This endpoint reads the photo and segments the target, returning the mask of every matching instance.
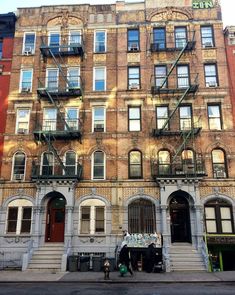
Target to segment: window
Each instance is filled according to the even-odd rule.
[[[15,200],[9,203],[8,208],[7,218],[6,233],[15,234],[17,235],[22,234],[28,234],[31,232],[32,214],[32,204],[30,201],[23,199],[19,199],[21,200]]]
[[[193,165],[194,163],[194,153],[193,151],[189,149],[185,149],[184,151],[183,149],[181,156],[182,154],[182,164],[185,165]]]
[[[168,106],[157,106],[156,109],[156,115],[157,129],[162,129],[165,123],[168,119]],[[168,129],[169,127],[168,123],[164,129]]]
[[[105,156],[104,152],[100,151],[95,151],[93,154],[93,173],[92,178],[96,180],[104,180],[105,178]]]
[[[216,199],[205,204],[205,217],[206,229],[207,233],[212,234],[231,234],[234,232],[232,214],[232,210],[231,205],[230,205],[226,202],[220,199]]]
[[[166,81],[163,86],[163,81],[165,80],[167,73],[167,66],[163,65],[164,66],[155,66],[155,86],[157,87],[166,88],[167,86],[167,81]]]
[[[162,150],[158,152],[158,161],[159,167],[159,175],[170,175],[171,167],[171,162],[170,164],[171,158],[170,160],[170,155],[169,151],[163,150]]]
[[[32,82],[33,70],[31,69],[27,69],[29,70],[21,70],[21,78],[20,91],[23,92],[31,92],[32,90]]]
[[[141,129],[141,107],[139,106],[135,106],[137,107],[128,107],[128,115],[129,121],[128,130],[131,131],[140,131]]]
[[[205,66],[204,64],[205,77],[205,81],[206,87],[216,87],[218,86],[217,69],[216,65],[214,64],[206,64]]]
[[[35,33],[25,33],[24,37],[23,54],[30,55],[28,54],[33,54],[35,51],[35,40],[36,38]]]
[[[180,126],[180,130],[190,130],[192,127],[192,111],[191,106],[183,106],[179,107]]]
[[[53,92],[57,92],[58,90],[58,69],[47,69],[46,80],[46,86],[49,91]]]
[[[80,210],[81,218],[80,233],[83,234],[93,234],[104,233],[105,231],[105,205],[103,201],[97,199],[93,199],[91,200],[86,200],[81,203]]]
[[[80,88],[80,68],[68,68],[67,76],[68,84],[68,90],[76,88]]]
[[[23,180],[25,175],[25,165],[26,161],[25,154],[21,152],[16,152],[13,158],[13,171],[12,180]]]
[[[212,152],[212,159],[213,173],[213,177],[216,178],[226,178],[227,176],[227,172],[225,160],[225,154],[223,150],[219,149],[214,149]]]
[[[104,67],[96,67],[98,68],[94,68],[94,83],[93,90],[96,91],[105,91],[106,89],[106,68]]]
[[[72,108],[66,108],[65,120],[71,131],[72,130],[79,130],[79,109],[77,108],[70,107]],[[68,126],[65,126],[65,130],[66,128]]]
[[[94,43],[95,48],[94,49],[95,53],[101,53],[106,52],[106,31],[95,31],[95,45]]]
[[[151,201],[143,199],[139,199],[131,203],[128,207],[128,232],[132,234],[137,233],[142,233],[140,234],[148,233],[152,233],[156,232],[156,221],[155,206]]]
[[[137,179],[142,178],[142,153],[139,151],[131,151],[129,154],[129,178],[132,179]]]
[[[202,46],[203,48],[207,48],[214,47],[214,43],[213,30],[212,26],[202,26],[201,29],[201,38]]]
[[[137,29],[130,29],[132,30],[128,30],[128,51],[139,51],[139,30]]]
[[[220,130],[222,129],[221,114],[221,110],[220,105],[208,105],[208,110],[209,128],[211,130]]]
[[[28,109],[17,109],[16,127],[16,133],[19,134],[28,134],[29,128],[29,122],[30,110]]]
[[[44,152],[42,155],[42,160],[41,171],[41,175],[49,175],[47,176],[53,175],[54,171],[54,156],[52,152]]]
[[[50,32],[49,35],[49,44],[48,44],[50,47],[51,51],[55,54],[59,52],[60,42],[60,33],[58,32]]]
[[[178,88],[184,88],[189,87],[189,69],[188,65],[181,65],[177,66],[177,80]]]
[[[43,124],[42,129],[45,131],[55,131],[56,129],[57,117],[57,113],[56,109],[52,108],[46,108],[44,109],[43,118]]]
[[[106,111],[104,107],[96,107],[94,108],[93,109],[93,126],[92,131],[95,132],[105,132],[105,121]]]
[[[138,67],[128,67],[128,89],[131,90],[135,90],[140,89],[140,68]]]
[[[187,42],[187,31],[186,27],[176,27],[175,30],[175,47],[178,49],[183,49]]]
[[[78,46],[80,43],[81,45],[81,32],[79,31],[70,31],[69,40],[69,45],[73,45]]]
[[[158,51],[158,50],[162,50],[166,48],[166,35],[165,28],[154,28],[153,31],[153,37],[154,49]]]
[[[72,151],[67,151],[65,155],[65,159],[64,164],[66,168],[66,174],[72,176],[72,175],[76,175],[77,171],[77,160],[76,153]]]
[[[4,58],[3,57],[3,41],[4,40],[0,39],[0,59]]]

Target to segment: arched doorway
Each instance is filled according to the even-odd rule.
[[[65,217],[65,209],[66,201],[63,195],[57,192],[53,192],[46,195],[51,198],[50,199],[47,206],[46,228],[46,232],[45,241],[48,242],[64,242]]]
[[[186,242],[190,243],[191,241],[191,231],[190,220],[189,205],[188,201],[184,195],[183,191],[182,193],[173,194],[171,199],[170,202],[170,206],[171,228],[171,239],[172,243],[177,242]]]

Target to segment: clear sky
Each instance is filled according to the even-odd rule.
[[[14,12],[17,8],[24,7],[32,7],[44,5],[48,5],[73,4],[80,4],[84,3],[97,4],[106,4],[113,3],[116,1],[114,0],[38,0],[34,1],[30,0],[0,0],[0,13],[5,13],[13,11]],[[235,1],[233,0],[220,0],[221,2],[222,7],[223,17],[224,26],[231,25],[235,25],[235,19],[233,19],[235,11]],[[135,2],[135,0],[129,0],[130,3],[132,1]],[[161,0],[159,1],[163,1],[165,0]]]

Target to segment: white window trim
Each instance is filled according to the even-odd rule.
[[[92,108],[92,132],[96,132],[94,130],[94,124],[95,120],[94,119],[95,115],[94,115],[96,107],[97,108],[103,108],[104,110],[104,131],[102,132],[106,132],[106,107],[102,105],[100,106],[96,106]]]
[[[30,92],[32,92],[33,75],[33,69],[31,68],[23,68],[25,69],[21,69],[20,74],[20,82],[19,89],[19,93],[22,93],[22,88],[23,76],[23,72],[27,71],[31,71],[31,79],[30,84],[31,82],[30,88]]]
[[[93,49],[94,53],[106,53],[107,51],[107,30],[99,29],[98,29],[94,31],[94,40]],[[98,32],[104,32],[105,34],[105,51],[103,52],[96,52],[96,47],[95,49],[96,45],[96,33]]]
[[[93,70],[93,91],[97,91],[99,92],[106,91],[106,78],[107,80],[106,73],[106,68],[105,66],[102,66],[98,67],[94,67]],[[104,90],[100,91],[96,90],[95,87],[96,69],[104,69]]]
[[[33,217],[33,206],[32,202],[29,201],[25,199],[21,200],[15,200],[9,203],[8,207],[7,208],[7,213],[5,225],[5,234],[7,235],[31,235],[32,231]],[[31,221],[30,232],[28,233],[23,233],[21,234],[21,228],[22,218],[23,208],[25,208],[26,207],[30,207],[32,208],[31,215]],[[15,233],[11,232],[8,233],[7,230],[8,226],[8,222],[9,208],[10,208],[13,207],[18,208],[17,223],[16,227],[16,231]],[[16,201],[23,201],[27,203],[24,205],[12,205],[10,204],[15,202]]]
[[[106,180],[106,155],[104,151],[100,150],[97,150],[93,152],[92,155],[92,159],[91,164],[92,162],[91,169],[91,179],[97,181],[101,181]],[[94,178],[94,156],[95,152],[99,152],[97,151],[102,152],[103,152],[104,156],[104,177],[101,179]]]
[[[65,116],[65,122],[69,125],[67,121],[67,120],[71,119],[67,117],[68,113],[69,108],[70,109],[73,109],[77,111],[77,124],[76,126],[78,131],[80,129],[79,122],[79,108],[77,107],[66,107],[65,110],[66,111]],[[66,129],[66,124],[65,126],[65,131]]]
[[[51,153],[53,157],[52,168],[52,175],[54,175],[54,170],[55,162],[55,158],[53,152],[48,151],[44,151],[46,152],[43,152],[41,156],[41,160],[39,161],[41,161],[40,168],[40,175],[42,175],[43,162],[43,158],[45,153]]]
[[[55,120],[55,129],[51,130],[54,131],[57,129],[57,109],[52,107],[45,107],[43,110],[43,120],[42,129],[45,130],[47,129],[44,129],[44,124],[45,120],[48,120],[45,118],[45,114],[47,110],[51,109],[55,110],[55,115],[56,113]]]
[[[29,34],[34,34],[35,36],[34,43],[34,47],[31,52],[31,54],[35,54],[36,42],[36,32],[25,32],[24,34],[23,41],[22,54],[25,55],[25,43],[26,35]]]
[[[27,129],[26,129],[27,131],[23,134],[27,134],[29,133],[29,129],[30,115],[30,108],[17,108],[16,113],[16,121],[15,130],[15,134],[19,134],[18,131],[19,130],[18,125],[20,121],[19,120],[19,115],[18,115],[20,110],[27,110],[28,112],[28,113]],[[26,121],[25,122],[26,124]]]
[[[106,234],[106,230],[107,230],[106,226],[107,216],[106,218],[107,212],[106,206],[104,202],[98,199],[94,199],[91,201],[97,201],[97,204],[89,204],[90,200],[89,199],[84,201],[80,204],[79,211],[79,217],[80,215],[79,222],[80,223],[79,230],[79,234],[84,235],[88,235],[92,234],[97,235],[102,235]],[[95,213],[95,208],[97,207],[104,207],[104,232],[95,232],[95,222],[96,218]],[[82,207],[89,207],[90,209],[90,232],[88,233],[82,233],[81,231],[81,227],[82,221],[81,223],[82,213]]]
[[[26,164],[27,160],[27,156],[25,152],[21,151],[16,151],[18,152],[15,152],[12,158],[12,163],[11,176],[11,180],[14,181],[20,181],[15,179],[14,178],[14,172],[15,160],[15,156],[17,153],[21,153],[25,155],[24,171],[22,182],[23,181],[25,180],[26,170],[27,165]]]
[[[82,34],[81,30],[70,30],[69,33],[69,40],[68,45],[72,44],[71,43],[71,37],[72,33],[78,33],[76,34],[80,35],[80,40],[81,38],[80,42],[82,43]]]
[[[56,78],[57,85],[56,85],[58,89],[59,83],[59,69],[57,68],[47,68],[46,71],[46,79],[45,84],[47,89],[48,87],[48,79],[49,73],[48,75],[49,71],[56,71],[56,76],[57,80]]]
[[[73,150],[69,150],[65,152],[63,159],[63,163],[66,168],[66,154],[69,153],[74,153],[75,155],[75,176],[77,173],[78,156],[77,153]],[[63,175],[65,175],[65,172],[63,168]],[[69,167],[71,167],[70,165]]]
[[[48,45],[50,45],[51,37],[52,34],[59,34],[59,45],[61,45],[61,32],[59,31],[49,31],[48,34]]]
[[[77,80],[78,84],[78,87],[81,87],[81,83],[80,72],[80,67],[69,67],[67,70],[67,79],[69,82],[69,74],[70,70],[77,70],[78,72]],[[69,85],[67,84],[68,89],[69,87]]]

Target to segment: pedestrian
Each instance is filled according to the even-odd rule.
[[[121,249],[119,256],[119,261],[121,265],[125,265],[130,274],[133,275],[133,271],[132,271],[130,255],[129,248],[128,250],[127,244],[126,245],[125,243]]]
[[[104,279],[109,279],[110,269],[110,263],[108,259],[106,258],[105,257],[103,268],[104,266]]]
[[[145,267],[146,272],[150,273],[152,272],[154,267],[156,254],[155,245],[154,243],[151,243],[148,247],[146,252]]]

